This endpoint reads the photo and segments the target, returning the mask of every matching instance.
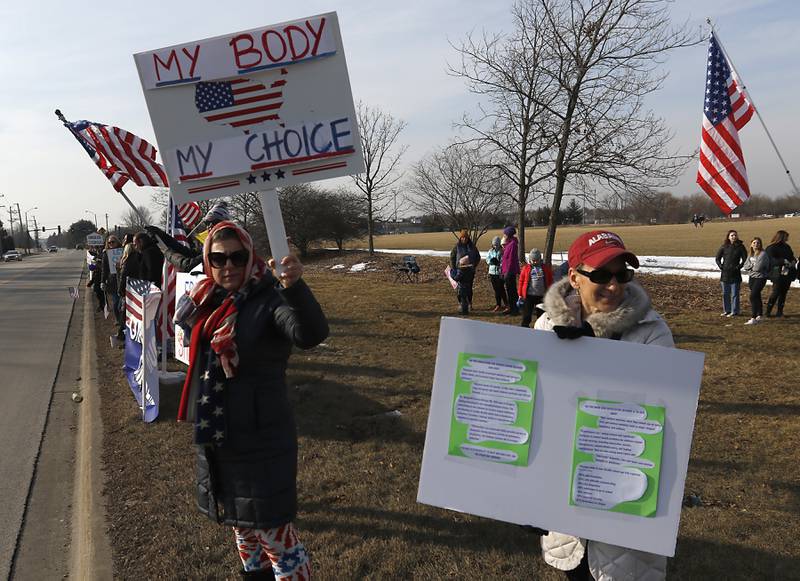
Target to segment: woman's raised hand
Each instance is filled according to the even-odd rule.
[[[283,272],[278,276],[275,266],[276,266],[274,258],[268,261],[268,266],[272,269],[273,273],[285,288],[289,288],[299,280],[302,276],[304,268],[298,257],[292,254],[281,259],[281,264]]]

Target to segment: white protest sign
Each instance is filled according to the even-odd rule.
[[[363,171],[364,166],[343,47],[336,12],[140,53],[134,56],[163,161],[169,178],[171,194],[177,204],[246,192],[269,190],[286,185],[349,175]]]
[[[93,233],[86,236],[86,244],[90,246],[104,246],[104,238],[101,234],[97,233]]]
[[[418,502],[513,523],[525,524],[667,556],[674,555],[704,358],[702,353],[593,338],[560,341],[554,333],[459,319],[442,318],[435,373],[418,494]],[[454,414],[473,414],[473,402],[454,398],[459,381],[463,381],[464,369],[458,363],[465,353],[482,353],[496,361],[536,361],[537,366],[533,413],[527,465],[513,465],[504,448],[523,437],[510,428],[506,416],[472,424],[466,437],[477,443],[461,457],[450,452]],[[488,400],[503,399],[521,402],[522,391],[503,395],[505,376],[517,373],[510,364],[468,371],[474,399],[482,397],[495,415],[507,414],[508,404],[500,405]],[[651,491],[642,473],[654,464],[642,455],[645,438],[663,436],[658,477]],[[603,480],[614,484],[595,506],[571,500],[571,486],[575,466],[575,495],[594,494],[591,489]],[[650,499],[657,507],[652,517],[615,510],[618,503]],[[578,412],[595,417],[597,428],[580,427],[577,422]],[[663,421],[651,421],[644,410],[663,410]],[[594,456],[595,462],[573,458],[574,450]],[[477,447],[483,440],[495,440],[494,448]]]
[[[117,274],[116,266],[122,256],[124,249],[120,248],[112,248],[106,250],[108,265],[109,263],[109,273],[113,275]]]
[[[205,278],[203,274],[194,275],[190,273],[186,273],[178,272],[176,277],[175,307],[177,312],[178,303],[181,297],[189,293],[194,287],[196,283]],[[189,346],[184,344],[186,337],[182,328],[176,324],[174,328],[175,352],[175,358],[189,366]]]

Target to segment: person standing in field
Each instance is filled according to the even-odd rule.
[[[635,273],[628,265],[638,269],[639,257],[627,250],[618,234],[606,231],[591,231],[578,237],[568,250],[569,271],[567,276],[549,288],[544,299],[545,313],[536,321],[534,329],[554,331],[560,339],[573,340],[583,337],[597,337],[674,348],[673,336],[666,322],[652,309],[650,299],[645,290],[633,280]],[[541,547],[545,562],[565,573],[569,580],[637,580],[660,581],[666,578],[667,557],[556,532],[550,532],[541,537]]]
[[[749,256],[741,272],[748,274],[748,284],[750,291],[749,297],[751,308],[751,317],[744,325],[752,325],[761,322],[763,313],[763,303],[761,294],[766,283],[769,270],[769,257],[764,250],[761,238],[755,236],[750,244]]]
[[[503,231],[504,236],[502,241],[503,249],[501,272],[506,291],[507,301],[508,307],[502,312],[507,315],[517,315],[519,312],[517,305],[518,298],[517,287],[517,277],[520,271],[520,267],[518,253],[518,241],[516,237],[516,229],[512,226],[508,226]]]
[[[503,309],[503,305],[507,305],[507,298],[501,272],[503,249],[501,243],[501,237],[495,236],[492,240],[492,245],[487,255],[487,259],[489,278],[494,294],[496,304],[492,312],[501,312]]]
[[[180,403],[177,420],[194,423],[197,499],[199,511],[217,523],[232,526],[242,565],[242,579],[311,579],[310,558],[293,525],[297,511],[296,475],[298,447],[295,420],[288,397],[286,370],[293,345],[307,350],[321,343],[328,336],[328,324],[322,309],[302,277],[303,266],[295,255],[282,258],[283,273],[274,275],[275,261],[270,259],[269,264],[255,254],[249,233],[227,220],[211,228],[203,246],[204,279],[198,282],[176,308],[176,323],[190,332],[190,364]]]
[[[552,283],[552,270],[549,265],[543,265],[541,251],[535,248],[529,252],[528,263],[523,266],[520,275],[518,289],[519,299],[524,300],[521,327],[529,327],[537,305],[541,303],[546,290]]]
[[[776,317],[783,317],[784,305],[789,288],[797,272],[795,264],[796,260],[791,247],[788,243],[789,233],[784,230],[778,230],[766,250],[770,260],[770,272],[769,277],[773,284],[772,291],[768,299],[766,311],[766,316],[771,318],[773,308],[777,306]]]
[[[739,238],[736,230],[729,230],[722,245],[716,254],[716,263],[721,272],[720,278],[723,296],[723,311],[722,316],[732,317],[740,314],[740,300],[741,270],[747,258],[747,251]]]
[[[480,260],[480,255],[467,230],[463,228],[459,233],[458,241],[450,253],[450,266],[457,274],[453,277],[457,282],[456,291],[462,314],[466,315],[470,311],[473,295],[473,288],[476,268]]]

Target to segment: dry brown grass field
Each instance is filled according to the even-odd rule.
[[[598,228],[609,229],[620,234],[627,246],[637,253],[643,255],[678,256],[714,256],[722,243],[729,229],[736,229],[740,237],[748,243],[753,237],[761,237],[766,247],[776,230],[786,230],[790,235],[790,242],[800,240],[800,217],[740,221],[721,219],[707,223],[703,228],[695,228],[692,224],[638,225],[560,226],[557,231],[555,251],[565,251],[576,237],[584,232]],[[453,246],[455,239],[450,232],[388,235],[375,237],[375,247],[381,249],[425,249],[448,250]],[[544,250],[546,227],[526,228],[526,250],[536,247]],[[488,250],[493,236],[502,234],[501,230],[491,230],[481,237],[478,245],[480,250]],[[350,243],[350,248],[366,248],[366,240]]]
[[[456,316],[457,300],[441,274],[444,260],[421,256],[422,276],[418,284],[396,283],[390,268],[391,257],[352,252],[322,254],[307,264],[306,277],[328,315],[332,333],[322,346],[292,355],[288,379],[297,417],[300,442],[298,530],[312,557],[315,574],[318,579],[563,579],[539,557],[538,538],[516,526],[418,504],[416,496],[440,317]],[[679,347],[707,353],[686,490],[700,496],[703,505],[683,510],[676,557],[670,560],[670,579],[800,579],[800,392],[797,387],[797,355],[800,350],[800,291],[791,289],[785,318],[746,328],[743,317],[720,319],[718,282],[700,279],[642,276],[642,281],[671,327]],[[122,352],[107,347],[111,324],[97,318],[104,432],[103,456],[107,482],[105,492],[116,579],[236,579],[239,566],[231,531],[210,522],[195,510],[191,426],[175,423],[178,389],[162,389],[161,419],[150,425],[143,424],[122,372]],[[474,318],[501,324],[520,323],[488,311],[493,304],[484,274],[477,279]],[[354,273],[329,269],[334,264],[349,265],[371,259],[374,272]],[[382,415],[397,409],[400,417]]]

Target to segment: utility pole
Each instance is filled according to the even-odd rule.
[[[35,232],[35,242],[36,250],[37,254],[40,250],[39,239],[39,234],[38,223],[35,216],[32,216],[33,220],[34,220]]]
[[[9,206],[8,209],[10,225],[10,234],[12,242],[12,246],[16,247],[14,240],[14,234],[13,225],[14,219],[13,214],[13,210],[11,206]]]
[[[105,224],[106,232],[109,232],[108,215],[108,213],[105,213]]]

